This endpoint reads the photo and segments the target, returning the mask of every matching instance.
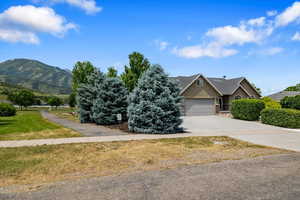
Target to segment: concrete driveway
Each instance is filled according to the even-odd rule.
[[[227,136],[257,144],[298,151],[300,151],[300,131],[288,129],[262,124],[258,122],[254,122],[239,120],[218,116],[211,115],[213,116],[188,116],[183,118],[183,126],[187,132],[199,135],[200,136],[221,136],[219,135]]]

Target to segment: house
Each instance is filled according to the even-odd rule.
[[[290,97],[297,96],[295,95],[300,95],[300,91],[283,91],[267,96],[278,102],[282,99],[287,96]]]
[[[182,106],[182,110],[185,115],[189,116],[208,115],[212,115],[217,113],[221,111],[230,111],[230,102],[235,99],[248,98],[259,98],[262,96],[260,94],[252,85],[246,78],[242,77],[230,79],[222,78],[208,78],[201,74],[197,74],[190,76],[184,76],[172,77],[170,78],[177,81],[181,88],[181,94],[184,98]]]

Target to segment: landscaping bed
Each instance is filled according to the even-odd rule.
[[[259,156],[284,153],[289,153],[289,151],[250,144],[227,137],[190,137],[186,138],[166,139],[132,141],[79,144],[72,144],[11,148],[1,148],[0,155],[0,187],[17,184],[35,184],[37,185],[57,181],[87,177],[104,176],[136,171],[164,169],[193,164],[201,164],[215,162],[219,162],[225,160],[251,158]]]

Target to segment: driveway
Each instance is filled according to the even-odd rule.
[[[296,151],[300,151],[300,131],[288,129],[262,124],[258,122],[247,121],[239,120],[218,116],[193,116],[189,117],[183,117],[183,126],[187,132],[201,136],[216,136],[223,135],[257,144],[292,150]]]
[[[250,159],[231,161],[227,161],[202,165],[196,165],[186,166],[179,168],[126,174],[118,176],[111,176],[55,183],[45,188],[40,188],[38,191],[14,193],[7,193],[5,188],[0,189],[0,199],[13,200],[53,200],[57,199],[72,200],[94,200],[98,199],[109,200],[128,200],[126,199],[138,200],[143,199],[154,200],[193,200],[199,199],[212,200],[245,200],[262,199],[279,200],[283,199],[288,200],[292,200],[299,199],[300,193],[300,153],[291,153],[293,154],[267,156]]]

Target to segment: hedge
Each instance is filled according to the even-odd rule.
[[[231,110],[231,114],[232,114],[234,118],[243,120],[254,121],[259,120],[260,112],[265,108],[265,104],[263,101],[256,99],[240,99],[238,100],[234,100],[232,101]]]
[[[13,105],[6,103],[0,103],[0,115],[1,117],[10,116],[14,116],[16,113],[16,109]]]
[[[268,108],[280,109],[281,108],[281,104],[280,103],[273,100],[272,98],[268,97],[263,97],[262,100],[265,104],[265,107]]]
[[[280,103],[282,106],[282,108],[288,108],[300,110],[300,95],[299,95],[292,97],[287,97],[289,96],[284,97],[280,102]]]
[[[300,128],[300,111],[292,109],[264,109],[261,113],[261,119],[262,123],[272,125],[289,128]]]

